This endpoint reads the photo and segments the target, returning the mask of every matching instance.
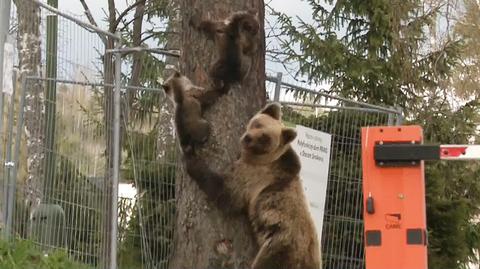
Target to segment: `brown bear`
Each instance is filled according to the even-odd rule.
[[[194,154],[185,154],[186,170],[190,176],[207,195],[209,199],[221,208],[227,213],[238,212],[247,214],[259,248],[258,252],[252,264],[252,269],[319,269],[321,265],[320,249],[314,224],[307,207],[307,203],[299,176],[301,166],[299,158],[292,148],[291,143],[296,136],[296,131],[283,125],[281,121],[281,110],[279,104],[269,104],[259,112],[249,121],[246,131],[241,138],[241,155],[230,171],[223,173],[212,171],[204,160]]]
[[[226,20],[215,21],[213,20],[200,20],[198,14],[190,19],[190,24],[196,29],[206,34],[208,38],[216,42],[218,56],[212,67],[208,72],[212,80],[213,89],[219,91],[222,95],[228,91],[231,84],[236,83],[241,83],[248,74],[251,68],[253,57],[259,46],[259,40],[258,36],[260,25],[255,11],[238,11],[229,16]]]
[[[174,102],[175,108],[175,122],[177,133],[179,137],[180,144],[183,150],[188,151],[193,150],[195,145],[203,143],[208,139],[210,132],[210,128],[209,124],[202,116],[202,112],[206,102],[203,101],[205,91],[203,88],[196,86],[185,76],[175,69],[174,73],[164,82],[162,86],[167,96]]]

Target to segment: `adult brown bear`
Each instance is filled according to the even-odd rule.
[[[299,174],[301,166],[297,155],[290,144],[296,136],[296,131],[283,125],[281,121],[281,110],[279,104],[269,104],[251,119],[244,134],[241,138],[242,149],[240,158],[233,165],[232,170],[225,173],[219,173],[211,170],[201,157],[186,153],[185,158],[187,171],[191,178],[195,180],[211,201],[215,203],[227,213],[239,212],[247,214],[259,246],[259,250],[252,264],[252,269],[319,269],[321,265],[320,250],[314,225],[308,209]]]

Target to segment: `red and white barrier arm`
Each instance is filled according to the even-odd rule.
[[[443,160],[480,160],[480,145],[440,145],[440,159]]]
[[[382,166],[415,165],[419,163],[419,161],[426,160],[480,160],[480,145],[427,145],[415,143],[395,143],[379,142],[374,147],[374,158],[377,162],[378,165]]]

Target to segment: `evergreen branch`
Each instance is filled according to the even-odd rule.
[[[139,0],[133,4],[125,9],[122,13],[120,13],[118,17],[113,24],[115,28],[116,28],[125,16],[132,10],[137,6],[143,3],[145,3],[146,0]]]

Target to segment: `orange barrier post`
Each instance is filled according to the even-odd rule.
[[[370,127],[362,128],[362,142],[364,222],[366,261],[366,269],[427,269],[426,205],[425,200],[424,165],[422,159],[436,159],[440,154],[438,146],[425,147],[419,147],[423,141],[423,133],[420,126],[397,126],[395,127]]]

